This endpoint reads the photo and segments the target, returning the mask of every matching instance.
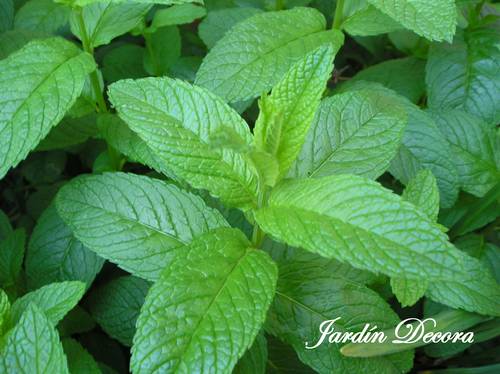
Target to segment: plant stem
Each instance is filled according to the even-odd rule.
[[[332,28],[336,29],[340,29],[340,26],[343,20],[343,16],[344,0],[337,0],[333,23]]]
[[[256,222],[255,222],[253,227],[252,238],[252,244],[253,244],[255,248],[260,248],[261,245],[265,237],[265,233],[264,233]],[[257,207],[257,209],[261,208],[264,204],[264,200],[267,192],[265,186],[264,189],[261,189],[258,196]]]

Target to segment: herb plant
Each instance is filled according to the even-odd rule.
[[[499,373],[498,337],[500,330],[500,255],[498,232],[500,188],[500,25],[498,4],[477,0],[204,0],[13,0],[0,0],[0,267],[0,373],[8,373],[267,373],[402,373],[424,369],[430,372]],[[409,344],[325,343],[310,349],[320,338],[322,322],[340,318],[335,326],[341,332],[359,332],[368,323],[392,336],[401,319],[435,317],[434,332],[473,331],[475,343],[415,342]]]

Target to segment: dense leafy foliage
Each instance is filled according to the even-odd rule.
[[[500,7],[494,1],[470,0],[0,0],[0,372],[40,374],[155,373],[395,373],[500,373],[500,230]],[[434,332],[474,332],[473,343],[416,341],[408,344],[327,341],[310,348],[322,337],[322,322],[339,319],[334,331],[358,334],[370,323],[389,337],[397,337],[396,326],[407,318],[435,318]]]

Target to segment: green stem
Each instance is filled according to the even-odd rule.
[[[265,237],[265,233],[264,233],[256,222],[254,224],[252,235],[252,243],[255,248],[260,248],[261,245]],[[265,186],[264,189],[259,192],[257,204],[257,209],[260,209],[264,204],[265,197],[267,192]]]
[[[152,46],[151,34],[146,30],[143,34],[145,41],[146,48],[148,52],[150,57],[154,75],[156,76],[160,76],[161,75],[159,71],[159,65],[156,59]]]
[[[336,29],[340,29],[341,24],[343,20],[343,16],[344,0],[337,0],[336,6],[333,23],[332,28]]]

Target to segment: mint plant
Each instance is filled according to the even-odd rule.
[[[191,0],[1,0],[0,7],[0,373],[354,373],[461,372],[497,372],[500,312],[500,256],[498,229],[500,194],[500,65],[498,4],[477,0],[235,1]],[[426,333],[474,335],[465,342],[419,339],[403,344],[394,343],[401,328],[414,329],[425,318],[434,318]],[[370,326],[388,339],[376,342],[335,339],[333,325],[337,334],[360,335]]]

